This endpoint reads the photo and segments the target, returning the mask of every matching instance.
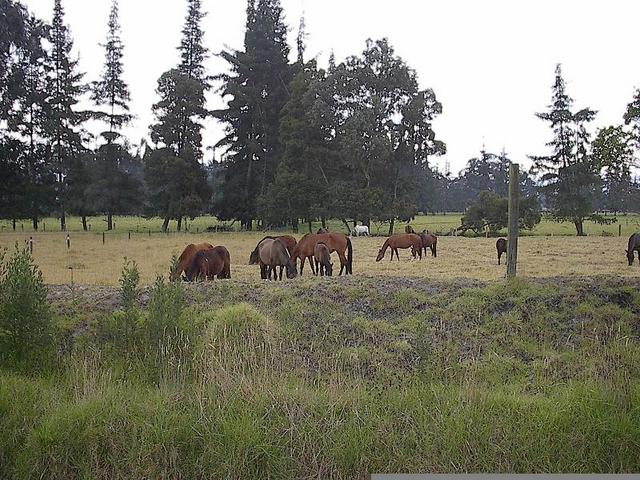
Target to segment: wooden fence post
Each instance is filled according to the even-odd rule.
[[[102,232],[102,242],[104,246],[105,243],[105,232]]]
[[[70,249],[70,236],[68,233],[66,238],[67,244],[67,248]]]
[[[33,237],[30,237],[29,242],[30,254],[33,255],[33,249],[34,245],[33,241]]]
[[[517,263],[518,237],[519,203],[519,165],[514,163],[510,165],[509,196],[508,231],[508,246],[507,269],[507,277],[512,278],[516,277]]]
[[[622,226],[623,225],[619,224],[619,236],[622,236]]]

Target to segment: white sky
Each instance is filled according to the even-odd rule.
[[[447,144],[448,154],[435,163],[442,171],[448,158],[454,174],[485,145],[487,150],[498,152],[504,147],[513,160],[529,166],[526,154],[543,154],[551,131],[533,113],[545,110],[550,101],[555,64],[562,63],[569,94],[576,100],[576,106],[589,106],[599,111],[595,126],[621,123],[623,113],[640,81],[640,65],[637,48],[637,21],[640,16],[640,1],[632,0],[282,0],[287,23],[290,27],[289,42],[293,46],[301,12],[305,12],[308,37],[307,57],[318,56],[321,66],[325,66],[330,52],[335,51],[337,62],[364,49],[366,39],[388,37],[396,52],[418,73],[421,86],[433,88],[445,111],[435,123],[436,134]],[[178,64],[177,48],[186,11],[186,0],[119,0],[125,47],[125,77],[132,91],[132,112],[138,117],[126,132],[134,144],[148,135],[148,127],[153,121],[151,106],[156,100],[155,91],[159,75]],[[99,44],[104,41],[111,0],[62,0],[86,81],[96,80],[102,70],[105,55]],[[243,48],[246,0],[203,0],[204,9],[208,12],[204,25],[206,46],[214,53],[226,47]],[[51,19],[54,0],[23,0],[30,10],[46,20]],[[222,134],[222,126],[211,120],[204,134],[206,147],[215,144]],[[222,72],[226,65],[214,56],[208,62],[210,75]],[[218,107],[222,99],[212,92],[209,107]]]

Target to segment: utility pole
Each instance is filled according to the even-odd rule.
[[[519,164],[510,164],[509,196],[508,229],[507,275],[507,278],[515,278],[517,266],[518,232],[519,210]]]

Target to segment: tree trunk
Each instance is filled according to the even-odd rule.
[[[61,231],[66,231],[66,216],[64,208],[64,206],[61,206],[60,219],[60,223]]]
[[[394,231],[395,219],[392,219],[390,223],[389,231],[388,236],[392,236]]]
[[[575,220],[574,223],[577,232],[577,236],[585,236],[582,219],[578,220]]]
[[[321,220],[322,228],[325,229],[327,228],[326,223],[326,219],[325,217],[321,217]]]
[[[312,220],[308,220],[308,227],[309,233],[312,233]]]
[[[352,232],[351,228],[346,219],[342,218],[341,220],[346,227],[349,234]]]
[[[38,223],[39,221],[37,216],[33,216],[32,219],[33,229],[34,231],[38,231]]]
[[[87,222],[87,220],[86,215],[82,215],[81,218],[83,229],[83,231],[88,231]]]
[[[113,230],[113,216],[112,212],[108,212],[107,215],[107,230],[109,231]]]
[[[167,233],[170,219],[169,216],[166,216],[163,222],[162,227],[162,231],[163,233]]]
[[[177,229],[176,227],[177,232],[180,232],[182,228],[182,216],[180,215],[177,220]]]

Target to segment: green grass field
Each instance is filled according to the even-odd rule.
[[[635,279],[574,279],[484,283],[352,277],[335,280],[308,278],[299,282],[245,285],[232,282],[186,286],[187,304],[182,310],[147,289],[140,296],[149,305],[138,311],[120,311],[117,290],[57,288],[55,304],[55,348],[44,367],[0,368],[0,477],[8,479],[54,478],[77,479],[183,478],[365,479],[374,472],[555,472],[559,473],[636,472],[640,470],[640,346],[638,335],[640,284]]]
[[[628,236],[640,230],[640,214],[617,215],[618,222],[610,225],[601,225],[590,222],[585,222],[585,231],[587,235],[596,236],[602,236],[604,232],[609,235],[619,235],[618,225],[622,225],[622,236]],[[436,232],[447,233],[452,229],[460,226],[461,213],[443,214],[418,216],[410,223],[417,232],[425,229]],[[147,219],[140,217],[115,217],[115,232],[126,233],[130,231],[138,233],[157,232],[161,231],[162,220],[158,217]],[[545,218],[532,232],[522,232],[523,235],[560,236],[575,236],[575,227],[570,223],[559,223]],[[219,222],[215,217],[203,216],[187,221],[187,227],[191,233],[203,233],[207,228],[225,224],[237,230],[240,226],[231,222]],[[95,233],[106,231],[106,217],[89,217],[88,222],[91,226],[91,231]],[[79,217],[67,217],[67,228],[69,232],[75,232],[82,231],[82,225]],[[59,221],[54,218],[48,218],[43,220],[42,228],[49,232],[59,231]],[[389,228],[388,224],[371,223],[371,235],[386,235]],[[33,231],[29,220],[17,221],[17,232],[28,232]],[[332,231],[345,231],[345,227],[340,221],[330,220],[327,227]],[[12,231],[11,221],[3,220],[0,223],[0,233]],[[397,232],[403,231],[405,223],[400,222],[395,225]],[[308,225],[300,225],[300,234],[308,232]],[[312,227],[314,232],[321,226],[319,222],[315,222]],[[175,222],[171,222],[170,231],[175,232]]]

